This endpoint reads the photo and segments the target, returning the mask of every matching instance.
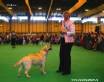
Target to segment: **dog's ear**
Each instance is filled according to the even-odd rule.
[[[50,50],[52,49],[52,46],[49,42],[47,45],[47,49]]]
[[[44,45],[42,49],[43,50],[47,48],[47,45]]]
[[[50,45],[50,43],[45,44],[49,47]]]

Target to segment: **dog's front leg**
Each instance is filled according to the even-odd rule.
[[[45,62],[42,62],[41,67],[40,65],[40,69],[43,75],[44,74],[45,75],[46,74],[45,67]]]

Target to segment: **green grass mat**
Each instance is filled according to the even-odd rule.
[[[86,81],[89,82],[104,82],[104,53],[100,52],[87,50],[83,48],[75,46],[73,46],[72,51],[71,57],[72,61],[72,74],[67,76],[62,76],[61,74],[57,74],[56,71],[58,67],[59,61],[59,45],[55,45],[51,46],[53,47],[49,54],[47,58],[46,66],[47,74],[45,75],[41,75],[40,70],[39,72],[39,67],[35,66],[32,66],[32,68],[29,73],[31,74],[31,78],[29,79],[27,79],[24,75],[23,73],[19,79],[17,76],[17,68],[14,68],[13,65],[22,57],[28,54],[29,53],[33,53],[39,51],[39,49],[42,47],[38,45],[28,45],[18,46],[14,49],[12,49],[10,45],[0,45],[0,82],[87,82],[85,81],[79,81],[79,79],[83,80],[84,79],[97,79],[100,81]],[[74,80],[77,79],[77,81]]]

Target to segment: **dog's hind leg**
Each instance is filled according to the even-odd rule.
[[[25,64],[25,74],[27,78],[30,78],[31,77],[28,73],[31,67],[31,63],[29,62]]]
[[[23,66],[21,64],[18,70],[18,77],[22,76],[21,75],[21,71],[23,68]]]

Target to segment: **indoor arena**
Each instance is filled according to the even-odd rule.
[[[0,66],[0,82],[104,82],[104,0],[0,0]]]

